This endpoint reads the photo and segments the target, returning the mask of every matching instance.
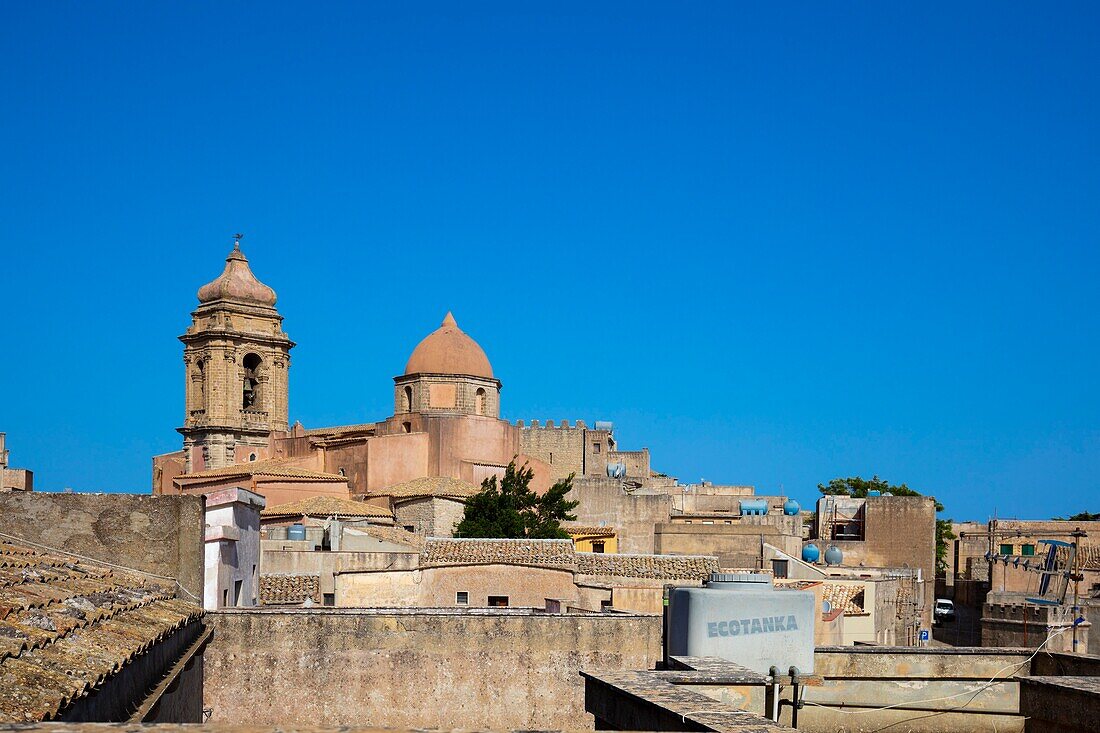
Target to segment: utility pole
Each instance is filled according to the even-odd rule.
[[[1078,645],[1077,630],[1078,626],[1077,622],[1079,611],[1079,584],[1083,577],[1080,571],[1080,559],[1081,539],[1088,535],[1078,526],[1071,535],[1074,539],[1074,553],[1072,573],[1069,577],[1074,582],[1074,596],[1071,621],[1072,627],[1072,652],[1077,653]]]

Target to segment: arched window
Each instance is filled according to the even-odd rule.
[[[485,415],[487,411],[487,395],[484,388],[477,388],[475,395],[475,413],[478,415]]]
[[[404,412],[413,412],[413,391],[411,386],[404,386]]]
[[[261,409],[260,388],[260,368],[262,361],[260,357],[253,353],[248,353],[242,363],[245,373],[243,382],[242,403],[242,409]]]
[[[249,462],[253,462],[257,460],[257,454],[255,453],[250,453],[249,456]]]
[[[196,364],[196,372],[194,380],[195,394],[195,409],[200,410],[205,410],[205,363],[200,359]]]

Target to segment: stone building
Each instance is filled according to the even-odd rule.
[[[659,614],[666,584],[697,585],[719,568],[716,558],[704,556],[636,555],[577,552],[571,540],[427,539],[415,566],[399,569],[380,565],[370,569],[349,568],[335,573],[335,605],[346,607],[539,607],[598,611],[609,609]]]
[[[27,469],[9,468],[9,452],[6,448],[6,434],[0,431],[0,491],[33,491],[33,472]]]
[[[649,480],[648,451],[618,451],[609,424],[589,429],[582,423],[513,424],[501,419],[501,383],[485,353],[448,312],[439,327],[416,344],[402,373],[393,378],[394,413],[376,422],[311,429],[288,424],[290,350],[295,346],[282,330],[282,317],[275,308],[276,292],[255,278],[237,241],[220,276],[198,291],[199,304],[183,337],[185,370],[183,450],[153,457],[154,493],[205,493],[247,478],[250,490],[280,492],[267,500],[275,505],[317,494],[368,499],[421,479],[460,481],[476,487],[489,476],[500,476],[511,460],[528,464],[534,473],[533,488],[541,492],[564,475],[607,476],[608,470]],[[422,517],[411,523],[431,532],[449,533],[449,519],[436,522]],[[394,501],[412,514],[414,501]]]
[[[265,505],[264,496],[241,488],[229,488],[207,494],[205,504],[205,538],[204,608],[212,610],[217,608],[254,606],[258,604],[258,582],[260,559],[260,514]]]

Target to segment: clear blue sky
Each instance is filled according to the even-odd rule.
[[[3,295],[0,419],[15,465],[34,468],[39,488],[97,491],[148,491],[151,455],[179,447],[183,382],[180,342],[198,287],[217,275],[237,229],[258,276],[277,290],[293,352],[291,416],[310,426],[371,421],[392,413],[392,382],[413,347],[450,310],[486,350],[502,382],[506,418],[614,420],[621,446],[651,448],[655,468],[688,480],[739,482],[813,501],[817,484],[836,476],[877,474],[941,498],[954,518],[1051,515],[1100,508],[1100,92],[1100,14],[1095,3],[807,3],[593,3],[286,4],[5,3],[0,10],[0,267]]]

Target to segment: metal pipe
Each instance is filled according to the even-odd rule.
[[[772,714],[771,719],[776,722],[779,723],[780,703],[779,698],[780,694],[779,671],[777,667],[773,665],[769,670],[769,674],[772,680]]]

